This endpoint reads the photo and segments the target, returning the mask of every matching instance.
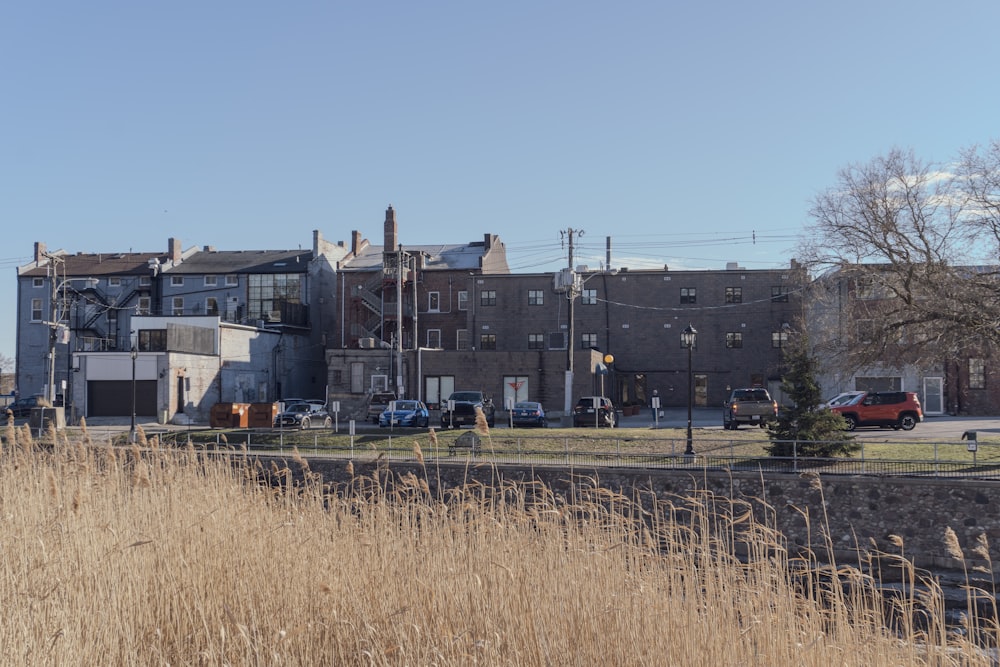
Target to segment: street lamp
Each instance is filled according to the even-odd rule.
[[[130,352],[132,368],[131,387],[131,419],[129,437],[129,441],[134,444],[136,441],[136,371],[137,349],[133,342]]]
[[[681,335],[683,345],[688,349],[688,381],[687,404],[687,434],[685,456],[693,456],[692,416],[693,396],[692,350],[696,342],[697,331],[690,323],[684,330]]]

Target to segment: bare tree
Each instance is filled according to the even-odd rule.
[[[15,369],[15,360],[0,353],[0,393],[8,393],[12,390],[13,382],[12,375]]]
[[[995,140],[985,147],[976,146],[962,151],[956,170],[956,178],[959,191],[964,195],[963,206],[968,224],[969,240],[970,245],[984,253],[985,263],[995,262],[1000,254],[1000,140]]]
[[[987,150],[967,149],[953,169],[940,168],[916,159],[912,152],[894,150],[867,163],[849,166],[838,173],[838,184],[817,196],[810,213],[816,224],[799,247],[799,257],[820,278],[819,289],[838,299],[837,309],[850,308],[829,346],[847,344],[854,367],[880,362],[897,364],[956,355],[960,351],[1000,343],[1000,286],[996,265],[1000,243],[1000,144],[994,142]]]

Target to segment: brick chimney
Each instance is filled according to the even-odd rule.
[[[41,262],[45,257],[47,251],[47,247],[45,243],[41,242],[35,242],[34,247],[34,260],[36,264]]]
[[[175,238],[168,238],[168,255],[171,261],[175,264],[180,264],[182,257],[182,248],[180,240]]]
[[[384,247],[383,252],[390,252],[396,249],[398,244],[398,226],[396,221],[395,212],[390,204],[386,211],[386,216],[384,224]]]

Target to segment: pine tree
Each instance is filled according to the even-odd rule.
[[[787,350],[785,361],[788,369],[782,379],[781,390],[792,402],[791,406],[780,411],[777,419],[769,422],[768,431],[771,443],[765,448],[771,456],[793,456],[793,449],[796,455],[806,457],[826,457],[850,455],[861,447],[846,430],[842,416],[829,410],[819,408],[822,399],[821,390],[816,381],[816,359],[809,354],[807,338],[803,335]]]

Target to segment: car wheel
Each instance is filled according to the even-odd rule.
[[[899,427],[904,430],[908,431],[913,429],[917,423],[915,417],[911,414],[906,414],[901,417],[899,421]]]
[[[855,417],[850,415],[844,415],[845,426],[845,430],[850,431],[854,431],[857,426],[857,421]]]
[[[326,417],[323,424],[324,428],[325,428],[329,429],[333,427],[333,421],[330,417]]]
[[[302,429],[306,429],[310,428],[311,424],[311,420],[307,417],[303,417],[300,423],[300,428]]]
[[[429,418],[424,418],[420,421],[419,425],[420,427],[425,428],[429,427]]]

